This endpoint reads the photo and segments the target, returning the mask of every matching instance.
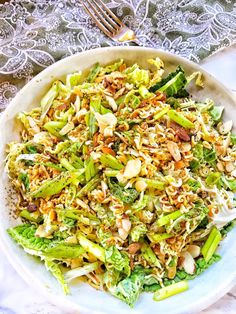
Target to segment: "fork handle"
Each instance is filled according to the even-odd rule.
[[[131,42],[132,46],[142,46],[141,42],[136,38],[136,39],[129,41],[130,44]]]

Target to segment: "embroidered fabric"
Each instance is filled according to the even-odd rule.
[[[98,47],[117,45],[97,29],[82,7],[80,1],[74,0],[12,0],[0,5],[0,110],[4,109],[15,94],[21,88],[36,74],[57,60],[81,51]],[[135,30],[141,46],[154,47],[170,51],[197,62],[224,46],[228,46],[236,42],[236,4],[234,0],[221,0],[215,1],[207,0],[104,0],[108,7],[131,28]]]

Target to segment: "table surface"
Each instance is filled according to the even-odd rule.
[[[11,266],[4,255],[0,251],[0,314],[74,314],[72,313],[64,313],[54,305],[50,304],[40,295],[34,291],[24,282]],[[218,52],[204,61],[202,62],[202,66],[236,94],[236,45]],[[200,313],[197,314],[207,313],[208,314],[218,314],[223,313],[232,314],[236,314],[236,285],[232,290],[214,304]]]

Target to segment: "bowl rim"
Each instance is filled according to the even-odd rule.
[[[55,68],[81,56],[88,55],[96,55],[96,53],[100,53],[105,50],[110,52],[115,51],[149,51],[156,54],[161,54],[174,59],[180,63],[183,62],[190,67],[200,71],[204,74],[213,79],[215,83],[220,84],[223,91],[226,94],[232,99],[236,107],[236,98],[232,91],[230,90],[216,78],[205,70],[198,64],[194,62],[164,50],[146,47],[124,46],[114,46],[112,47],[104,47],[83,51],[67,57],[56,62],[44,69],[29,81],[26,85],[21,88],[10,102],[5,110],[0,114],[0,125],[8,115],[20,96],[30,89],[30,87],[42,79]],[[88,313],[88,309],[90,314],[102,314],[105,312],[90,310],[86,307],[76,304],[65,297],[63,298],[48,290],[46,286],[44,286],[40,279],[35,279],[32,273],[26,265],[22,262],[18,256],[13,250],[9,250],[5,242],[5,234],[1,227],[1,221],[0,224],[0,247],[10,263],[16,271],[28,285],[45,297],[50,302],[56,305],[59,304],[60,308],[71,311],[74,313]],[[220,289],[217,290],[217,293],[212,291],[212,292],[193,304],[191,304],[191,311],[199,311],[211,305],[224,295],[233,287],[236,282],[236,271],[232,276],[225,280]],[[189,313],[190,308],[186,305],[181,311],[181,313]]]

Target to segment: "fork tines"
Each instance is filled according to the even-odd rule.
[[[122,27],[126,27],[108,7],[100,0],[85,0],[87,1],[82,0],[81,2],[87,12],[92,18],[96,24],[107,36],[112,37],[118,33]]]

